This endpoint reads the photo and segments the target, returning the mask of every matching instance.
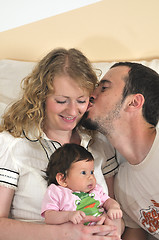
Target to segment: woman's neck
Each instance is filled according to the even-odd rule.
[[[55,141],[59,142],[62,145],[66,143],[75,143],[80,144],[80,137],[76,130],[70,131],[61,131],[56,130],[52,131],[44,131],[47,137],[52,140]]]

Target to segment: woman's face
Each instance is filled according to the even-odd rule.
[[[54,78],[53,83],[54,92],[46,98],[46,114],[45,129],[49,130],[56,130],[69,131],[73,129],[77,124],[87,109],[87,108],[89,101],[89,92],[80,88],[78,84],[70,77],[66,75],[62,76],[58,76]]]

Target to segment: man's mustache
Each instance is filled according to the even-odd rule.
[[[86,120],[88,117],[88,110],[87,113],[86,111],[79,122],[79,126],[80,125],[84,126],[84,124]]]
[[[97,130],[98,128],[98,127],[97,123],[92,121],[89,117],[88,114],[90,113],[88,111],[86,112],[85,113],[79,123],[79,125],[83,126],[85,129],[92,130]]]

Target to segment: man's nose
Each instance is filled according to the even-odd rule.
[[[91,103],[95,103],[94,102],[97,97],[99,92],[99,88],[97,87],[93,92],[91,95],[90,100]]]
[[[91,102],[89,103],[94,103],[94,97],[92,95],[89,100]]]

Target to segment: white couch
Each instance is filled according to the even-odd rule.
[[[3,113],[7,105],[19,97],[20,89],[20,83],[23,78],[31,72],[36,63],[34,62],[29,62],[12,60],[8,60],[4,59],[5,60],[0,60],[0,118]],[[96,69],[100,69],[102,72],[102,76],[101,74],[100,79],[105,74],[112,64],[116,63],[114,62],[95,62],[97,63],[92,63],[93,65]],[[159,62],[158,58],[150,61],[138,61],[145,65],[155,70],[159,73]],[[100,71],[97,71],[97,76],[99,72]]]

